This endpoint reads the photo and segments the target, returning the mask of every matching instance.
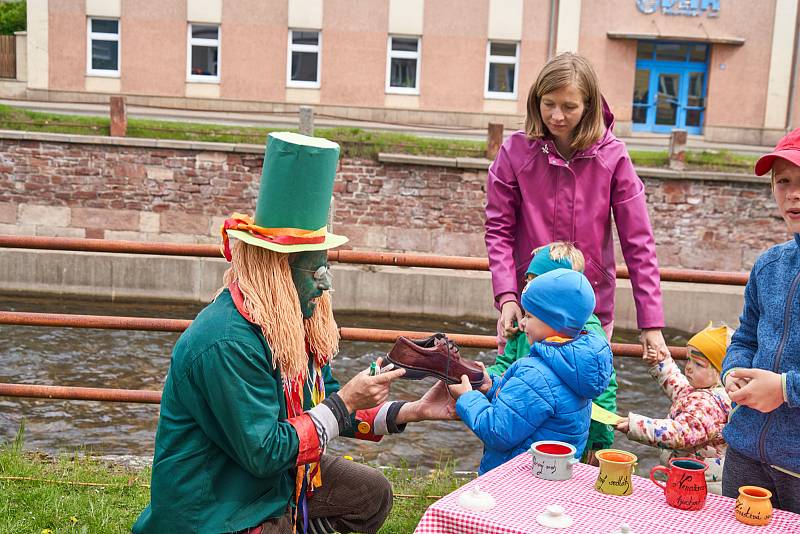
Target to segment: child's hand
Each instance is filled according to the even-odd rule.
[[[481,385],[478,390],[485,394],[492,388],[493,382],[488,372],[485,367],[485,366],[482,362],[476,361],[475,363],[482,368],[484,374],[483,381]]]
[[[462,395],[470,391],[472,391],[472,387],[467,376],[468,375],[461,375],[461,383],[453,385],[448,386],[451,394],[456,400]]]
[[[616,424],[615,429],[625,434],[629,433],[629,418],[623,418]]]
[[[729,394],[731,401],[765,413],[773,411],[785,402],[781,375],[767,370],[754,368],[750,369],[740,368],[729,373],[728,377],[747,380],[747,383]]]
[[[749,381],[749,379],[741,378],[736,375],[736,369],[727,375],[725,379],[725,387],[726,391],[729,395],[745,386]]]
[[[648,347],[643,354],[643,360],[651,366],[655,365],[664,359],[663,355],[660,355],[658,351],[655,347]]]

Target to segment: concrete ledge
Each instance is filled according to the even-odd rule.
[[[79,144],[140,147],[145,148],[164,148],[184,150],[247,153],[263,154],[265,145],[191,141],[139,138],[66,134],[42,132],[35,132],[12,130],[0,130],[0,139]]]
[[[378,153],[378,161],[382,163],[390,163],[412,165],[432,166],[484,170],[488,169],[492,161],[485,158],[425,156],[408,154],[392,153]]]
[[[220,286],[227,263],[221,259],[9,249],[0,249],[0,292],[8,294],[28,294],[69,296],[120,301],[180,301],[196,303],[209,302]],[[489,272],[339,264],[334,262],[332,269],[335,279],[334,310],[379,314],[406,314],[468,318],[495,322],[497,313],[492,304],[491,278]],[[698,331],[710,321],[723,321],[735,328],[742,308],[744,287],[679,283],[662,283],[667,326],[686,331]],[[617,280],[615,326],[636,329],[635,309],[628,280]]]
[[[162,148],[184,150],[264,154],[264,145],[246,144],[173,140],[101,136],[66,134],[9,130],[0,130],[0,139],[114,146],[126,146],[148,148]],[[678,171],[656,168],[640,167],[636,169],[640,177],[675,180],[698,180],[766,184],[771,183],[771,179],[765,176],[761,177],[748,174],[702,171]],[[386,163],[484,170],[488,169],[492,161],[485,158],[426,156],[396,153],[378,153],[378,162]]]
[[[637,167],[636,171],[639,176],[643,178],[650,178],[676,180],[709,181],[717,181],[747,183],[770,184],[772,179],[768,176],[756,176],[752,174],[742,173],[733,173],[706,171],[696,171],[692,170],[678,171],[669,169],[642,167]]]

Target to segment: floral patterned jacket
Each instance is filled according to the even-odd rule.
[[[724,457],[727,446],[721,434],[731,410],[731,402],[722,385],[704,389],[696,389],[690,386],[686,378],[670,356],[661,362],[650,367],[649,372],[671,399],[672,405],[668,418],[656,419],[630,413],[628,438],[632,440],[663,449],[660,461],[667,466],[670,459],[677,457],[694,457],[706,462],[710,466],[705,475],[708,482],[721,482]]]

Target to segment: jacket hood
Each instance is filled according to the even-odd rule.
[[[593,146],[589,147],[588,151],[595,151],[601,147],[610,143],[617,139],[612,131],[615,124],[615,118],[609,106],[604,97],[601,96],[603,121],[606,129],[603,135]]]
[[[612,365],[612,355],[610,347],[606,340],[600,335],[589,332],[583,332],[573,339],[562,343],[544,341],[535,343],[535,351],[552,370],[576,395],[585,398],[593,399],[605,390],[611,377]]]

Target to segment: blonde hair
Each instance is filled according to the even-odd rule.
[[[541,71],[535,83],[531,86],[528,97],[525,130],[528,136],[533,139],[541,139],[550,133],[543,121],[540,110],[541,98],[545,95],[571,84],[575,85],[584,97],[584,114],[572,134],[571,149],[580,150],[587,148],[599,140],[605,132],[602,107],[602,98],[597,77],[590,63],[582,55],[566,52],[556,56],[547,63]]]
[[[570,260],[573,270],[583,273],[585,269],[585,259],[583,254],[574,244],[569,242],[558,241],[550,244],[538,247],[533,250],[532,255],[533,256],[546,247],[549,247],[549,255],[552,260],[557,261],[564,259]]]
[[[250,319],[259,326],[272,351],[272,365],[280,370],[284,377],[290,380],[306,374],[308,367],[308,351],[325,361],[333,358],[338,351],[339,333],[333,316],[330,295],[326,290],[319,298],[312,318],[304,319],[300,307],[299,299],[291,274],[289,263],[289,255],[250,245],[236,239],[233,245],[231,265],[222,278],[226,287],[236,280],[243,296],[243,306]]]

